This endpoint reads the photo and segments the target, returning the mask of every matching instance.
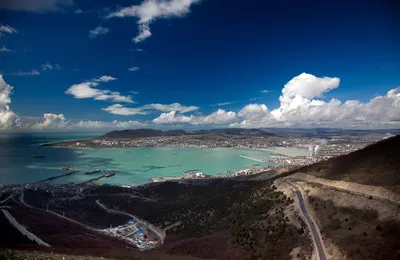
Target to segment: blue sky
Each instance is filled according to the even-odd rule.
[[[27,0],[0,3],[0,71],[5,85],[13,87],[9,94],[10,102],[3,102],[3,114],[12,115],[3,120],[0,129],[17,128],[75,128],[78,122],[136,122],[137,124],[119,126],[139,127],[143,126],[167,128],[178,127],[230,127],[333,126],[340,124],[351,127],[399,127],[400,115],[400,50],[399,19],[395,15],[397,8],[392,1],[373,1],[361,4],[353,4],[346,1],[305,1],[296,3],[292,1],[184,0],[109,1],[79,0],[39,0],[32,3]],[[96,83],[89,87],[108,95],[113,92],[131,101],[125,102],[96,94],[86,98],[76,98],[83,93],[68,93],[68,88],[84,82]],[[282,91],[291,81],[294,85],[286,101]],[[345,105],[346,100],[357,100],[361,103],[356,108]],[[342,121],[338,122],[334,110],[341,110]],[[98,80],[102,75],[114,78],[106,82]],[[116,105],[126,108],[128,112],[115,109]],[[339,79],[331,84],[323,79]],[[331,99],[340,100],[341,104],[333,104]],[[155,120],[164,113],[163,120]],[[371,100],[381,96],[383,100]],[[42,117],[46,113],[54,116]]]

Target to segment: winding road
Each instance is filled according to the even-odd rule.
[[[319,260],[325,260],[327,259],[325,253],[323,242],[321,238],[319,233],[318,228],[314,222],[311,218],[308,212],[304,201],[303,196],[299,188],[292,183],[288,180],[285,181],[291,185],[291,186],[295,188],[296,194],[299,200],[300,208],[301,212],[305,219],[308,223],[309,228],[310,226],[312,236],[315,243],[318,254],[318,256]]]
[[[108,208],[98,200],[96,200],[96,204],[108,212],[116,214],[120,214],[128,216],[134,219],[138,222],[142,222],[145,226],[153,231],[159,238],[161,242],[162,245],[163,243],[165,238],[165,234],[163,234],[155,228],[150,224],[146,222],[135,216],[128,213],[114,210]]]

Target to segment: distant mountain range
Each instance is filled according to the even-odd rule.
[[[211,134],[222,135],[222,134],[227,135],[263,136],[275,136],[275,134],[271,133],[258,129],[249,129],[231,128],[226,129],[216,129],[195,131],[189,132],[182,130],[169,130],[167,131],[151,129],[120,130],[113,131],[106,134],[101,137],[113,139],[118,138],[133,138],[131,139],[138,138],[148,137],[171,136],[197,135]]]

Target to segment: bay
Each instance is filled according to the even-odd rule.
[[[69,140],[85,139],[95,137],[100,134],[87,133],[83,134],[0,134],[0,184],[12,184],[36,181],[65,173],[60,166],[70,166],[81,172],[54,180],[48,183],[62,183],[81,182],[93,178],[97,175],[85,175],[84,172],[96,169],[116,172],[116,176],[110,178],[102,179],[97,182],[124,185],[138,185],[147,183],[149,177],[183,176],[182,170],[194,170],[214,175],[218,172],[235,171],[247,168],[271,165],[278,165],[274,163],[259,162],[269,157],[273,152],[253,149],[219,148],[106,148],[95,149],[85,148],[79,149],[75,148],[47,147],[39,146],[44,143]],[[47,157],[43,159],[33,158],[34,155],[43,155]]]

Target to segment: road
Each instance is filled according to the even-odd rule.
[[[102,233],[100,229],[96,229],[82,223],[74,220],[52,211],[46,210],[40,208],[34,207],[28,204],[24,201],[24,191],[22,190],[19,197],[20,202],[25,206],[31,208],[38,210],[45,211],[49,213],[59,217],[67,220],[83,227],[91,231]]]
[[[400,206],[400,202],[389,198],[387,198],[380,196],[376,196],[375,194],[362,192],[349,189],[347,189],[335,186],[336,185],[331,185],[317,181],[313,181],[300,178],[295,178],[291,177],[286,180],[292,180],[296,181],[296,180],[308,183],[320,185],[330,189],[355,195],[362,196],[367,198],[371,198],[388,202],[389,203],[394,204],[398,206]]]
[[[300,208],[301,212],[308,223],[309,228],[310,226],[312,236],[315,243],[318,254],[319,260],[325,260],[327,259],[325,253],[323,242],[319,234],[318,228],[312,220],[307,210],[306,206],[304,202],[303,196],[301,192],[297,186],[296,186],[288,180],[285,181],[291,185],[291,186],[295,188],[296,194],[299,200]]]
[[[42,240],[32,233],[27,230],[22,226],[19,223],[7,210],[3,209],[1,209],[1,210],[10,223],[21,233],[26,236],[31,240],[42,246],[50,247],[50,245]]]
[[[96,200],[96,204],[108,212],[110,212],[116,214],[120,214],[128,216],[133,219],[134,219],[138,222],[142,222],[145,226],[153,231],[159,238],[161,242],[162,245],[163,243],[165,238],[165,234],[163,234],[150,224],[145,221],[144,221],[137,217],[128,213],[114,210],[108,208],[98,200]]]

